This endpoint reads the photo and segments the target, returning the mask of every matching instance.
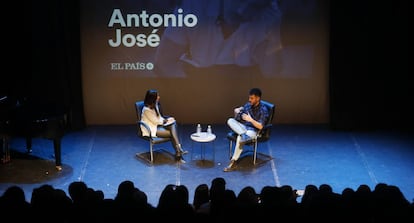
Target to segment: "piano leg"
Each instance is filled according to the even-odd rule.
[[[59,171],[63,170],[62,169],[61,156],[61,138],[58,137],[53,139],[54,153],[56,169]],[[26,144],[27,152],[30,153],[32,152],[32,138],[30,137],[26,137]]]
[[[55,138],[53,141],[54,145],[54,149],[55,159],[56,168],[58,171],[62,170],[61,157],[61,138]]]

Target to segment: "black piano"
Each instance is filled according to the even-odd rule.
[[[11,139],[17,137],[25,138],[27,150],[28,153],[32,152],[32,138],[39,137],[49,139],[53,141],[55,163],[57,170],[62,170],[61,151],[61,140],[64,135],[67,123],[67,114],[65,109],[55,103],[45,102],[41,100],[37,100],[24,98],[18,98],[5,95],[0,95],[0,137],[2,149],[1,150],[1,158],[3,163],[9,162],[11,158],[9,144]]]

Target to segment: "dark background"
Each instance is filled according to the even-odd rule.
[[[411,104],[413,92],[409,78],[412,68],[408,66],[408,49],[409,41],[408,34],[409,20],[408,16],[409,10],[408,1],[331,1],[330,20],[331,18],[330,47],[330,125],[336,129],[347,129],[356,128],[363,129],[392,128],[399,129],[413,129],[413,110]]]
[[[330,102],[330,120],[328,124],[334,129],[339,130],[368,129],[380,129],[413,130],[414,119],[412,115],[414,110],[411,106],[413,92],[409,78],[412,69],[408,65],[408,51],[409,39],[408,34],[409,20],[408,16],[409,10],[408,1],[353,1],[326,1],[329,7],[330,19],[329,93]],[[66,109],[69,114],[69,127],[74,130],[84,128],[86,124],[83,110],[82,95],[80,41],[80,10],[78,1],[49,1],[32,2],[30,18],[25,21],[31,21],[31,69],[27,72],[18,72],[4,78],[1,82],[1,93],[18,98],[29,97],[47,104],[53,104],[57,107]]]

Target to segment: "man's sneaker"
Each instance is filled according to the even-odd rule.
[[[227,167],[225,167],[223,171],[225,172],[229,172],[235,170],[236,166],[236,161],[232,159]]]
[[[186,150],[180,150],[180,154],[183,155],[188,153],[188,151]]]

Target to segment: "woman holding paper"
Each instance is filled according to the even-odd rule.
[[[158,91],[153,89],[149,89],[151,90],[147,90],[144,101],[145,105],[142,111],[142,121],[148,125],[150,129],[149,133],[145,127],[141,127],[142,132],[144,136],[154,136],[162,138],[171,138],[171,142],[176,152],[175,156],[177,161],[185,164],[185,159],[181,156],[189,152],[183,150],[177,132],[177,128],[175,118],[173,117],[164,116],[162,113],[161,107],[159,102],[160,98]]]

